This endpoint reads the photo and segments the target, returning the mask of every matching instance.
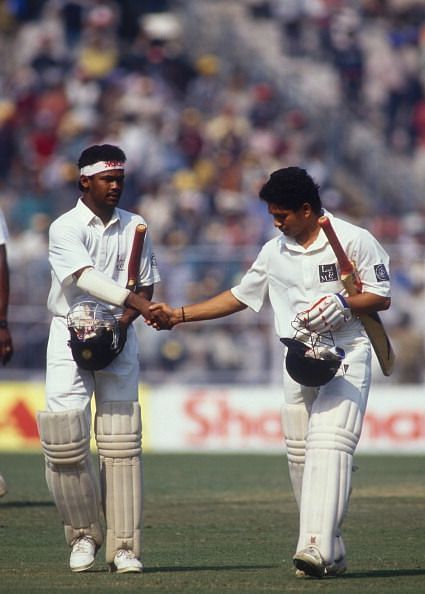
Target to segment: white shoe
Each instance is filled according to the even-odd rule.
[[[0,497],[4,496],[8,491],[6,482],[3,476],[0,473]]]
[[[93,538],[89,536],[82,536],[75,541],[72,547],[72,551],[70,557],[70,569],[74,572],[82,572],[91,568],[94,563],[96,551],[96,544]]]
[[[310,546],[298,552],[293,557],[294,564],[297,570],[303,571],[306,575],[316,577],[324,577],[326,570],[326,565],[317,547],[313,546]]]
[[[143,566],[140,560],[136,556],[133,551],[125,549],[119,549],[115,555],[113,563],[111,565],[111,571],[115,571],[117,573],[130,573],[128,572],[141,573],[143,570]]]
[[[325,575],[322,577],[337,577],[345,573],[347,569],[346,559],[342,556],[340,559],[336,560],[331,564],[326,566],[325,571]],[[295,574],[295,578],[301,578],[312,577],[301,569],[296,569]]]

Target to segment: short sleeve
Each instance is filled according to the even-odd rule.
[[[388,255],[384,249],[376,239],[367,230],[363,230],[363,232],[359,237],[354,248],[354,260],[362,285],[362,291],[373,293],[385,297],[390,297],[390,260]]]
[[[252,309],[256,312],[260,311],[263,305],[268,289],[267,260],[264,248],[263,248],[254,262],[242,278],[239,284],[231,289],[232,294],[240,301]]]
[[[2,245],[6,244],[9,238],[8,228],[6,222],[3,211],[0,208],[0,245]]]
[[[57,221],[50,226],[49,233],[49,261],[53,271],[60,283],[70,284],[73,274],[78,270],[84,267],[94,265],[93,261],[84,244],[83,237],[83,231],[78,229],[70,224],[61,224]]]

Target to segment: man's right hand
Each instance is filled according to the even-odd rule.
[[[149,306],[150,317],[145,320],[147,325],[151,326],[157,330],[170,330],[177,324],[183,322],[181,308],[171,308],[167,303],[155,303]]]

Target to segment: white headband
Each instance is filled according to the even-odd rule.
[[[120,161],[100,161],[95,163],[85,166],[80,169],[80,175],[91,176],[104,171],[118,169],[124,170],[124,162]]]

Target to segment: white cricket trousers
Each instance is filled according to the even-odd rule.
[[[371,380],[371,347],[367,338],[360,336],[337,346],[344,348],[346,355],[336,375],[330,382],[318,388],[304,387],[293,381],[284,370],[284,393],[286,413],[293,415],[299,409],[297,419],[305,418],[305,422],[292,424],[288,453],[292,444],[296,444],[295,456],[288,455],[288,462],[295,495],[300,507],[300,529],[297,550],[301,550],[311,545],[316,545],[326,562],[331,563],[342,555],[337,549],[346,550],[336,544],[341,541],[340,529],[347,510],[351,489],[352,459],[360,437]],[[291,417],[286,417],[286,425],[291,427]]]

